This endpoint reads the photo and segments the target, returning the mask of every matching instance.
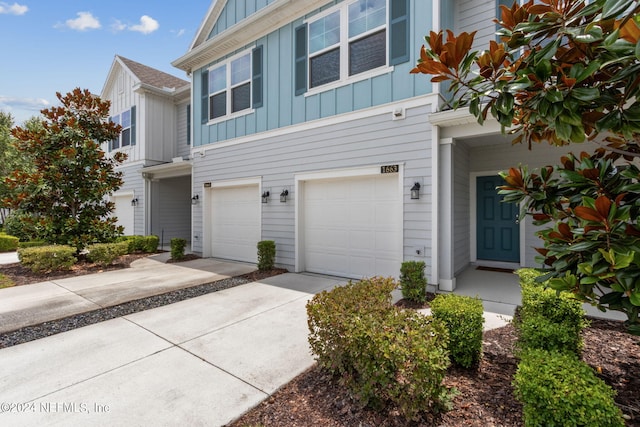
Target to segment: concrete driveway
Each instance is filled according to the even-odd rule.
[[[267,279],[104,322],[0,350],[0,425],[11,426],[170,426],[177,425],[200,426],[220,426],[232,421],[312,365],[313,361],[308,349],[305,304],[316,293],[345,282],[335,278],[288,273]]]

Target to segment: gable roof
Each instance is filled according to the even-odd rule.
[[[155,87],[160,89],[165,88],[180,88],[191,83],[172,75],[137,62],[118,55],[116,55],[116,60],[118,60],[140,81],[138,82]]]
[[[172,65],[189,73],[223,56],[243,47],[272,32],[276,29],[305,15],[319,8],[324,3],[326,4],[329,0],[322,1],[314,0],[276,0],[244,19],[211,38],[208,37],[228,0],[213,0],[212,4],[203,20],[187,53],[181,57],[173,61]]]

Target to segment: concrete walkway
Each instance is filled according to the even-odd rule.
[[[0,425],[15,426],[51,425],[56,426],[152,426],[161,425],[220,426],[234,420],[314,364],[308,345],[305,304],[318,292],[346,283],[345,279],[315,275],[287,273],[266,279],[77,329],[0,350]],[[9,330],[175,289],[246,273],[255,269],[253,265],[205,259],[176,264],[165,264],[163,254],[134,262],[130,269],[107,272],[0,290],[0,329]],[[486,313],[486,329],[504,325],[510,317]]]

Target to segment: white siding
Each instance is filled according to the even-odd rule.
[[[458,0],[455,4],[455,33],[477,31],[474,41],[473,49],[485,49],[488,45],[490,40],[495,40],[496,24],[492,21],[495,19],[497,10],[496,0]]]
[[[189,121],[187,115],[187,102],[181,103],[176,106],[177,126],[177,156],[180,156],[187,159],[190,155],[191,144],[187,141],[187,129]]]
[[[144,181],[140,171],[143,165],[128,165],[124,164],[115,170],[123,173],[123,186],[117,191],[121,193],[126,192],[133,192],[133,197],[138,199],[138,203],[136,207],[134,207],[134,227],[133,234],[145,235],[145,218],[144,214],[145,208],[145,190]]]

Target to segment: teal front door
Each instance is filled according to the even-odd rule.
[[[519,226],[517,221],[518,213],[518,208],[515,204],[501,202],[502,197],[497,194],[496,186],[505,185],[503,180],[498,176],[488,176],[477,178],[477,254],[477,260],[486,260],[510,262],[519,262],[520,258],[519,247]]]

